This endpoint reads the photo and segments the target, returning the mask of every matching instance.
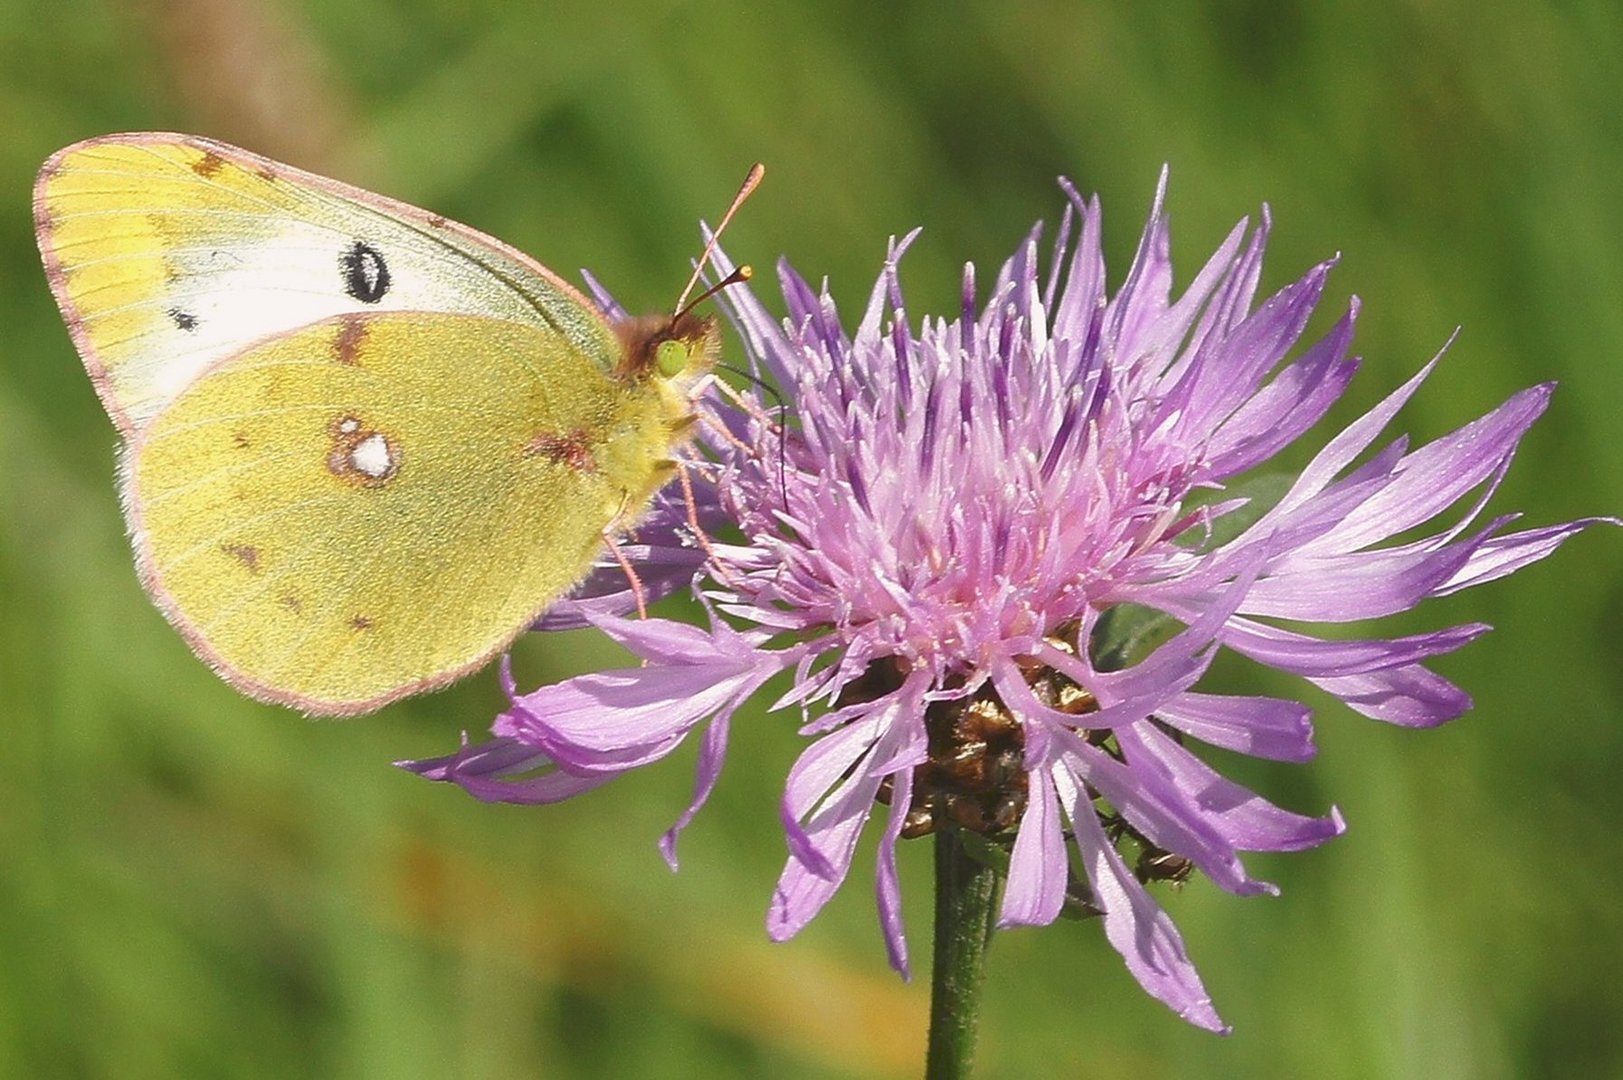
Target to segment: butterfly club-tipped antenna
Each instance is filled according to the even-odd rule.
[[[720,236],[737,211],[758,186],[765,172],[764,165],[757,163],[752,166],[717,227],[711,234],[671,316],[649,316],[621,321],[615,328],[623,344],[622,374],[638,375],[654,371],[671,378],[686,371],[706,370],[714,362],[718,341],[715,334],[713,317],[697,317],[692,314],[694,308],[721,290],[750,279],[752,272],[748,265],[738,266],[722,280],[690,301],[689,297],[713,256]]]
[[[758,187],[765,173],[764,163],[757,162],[752,165],[729,206],[710,236],[697,263],[675,306],[672,322],[676,322],[698,305],[721,289],[749,279],[751,271],[747,265],[739,267],[720,282],[690,302],[689,297],[712,257],[721,236],[736,213]]]

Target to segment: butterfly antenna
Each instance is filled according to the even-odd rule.
[[[765,169],[763,163],[757,162],[751,167],[728,209],[711,235],[689,281],[683,290],[675,306],[677,314],[673,319],[685,313],[716,291],[712,289],[689,305],[688,298],[710,260],[721,235],[736,212],[755,190],[764,176]],[[730,274],[728,279],[720,287],[735,283]],[[747,274],[738,280],[747,280]]]
[[[746,282],[752,278],[753,272],[751,265],[745,264],[736,268],[722,280],[709,288],[677,311],[670,319],[673,324],[706,300],[730,286]]]

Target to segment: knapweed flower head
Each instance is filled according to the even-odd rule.
[[[1525,432],[1548,404],[1550,385],[1521,391],[1493,412],[1419,449],[1381,433],[1431,371],[1435,361],[1334,437],[1265,504],[1239,482],[1307,432],[1343,393],[1359,364],[1349,353],[1357,301],[1320,340],[1297,350],[1334,260],[1255,304],[1268,224],[1240,223],[1174,300],[1163,182],[1132,266],[1113,296],[1106,287],[1099,206],[1074,191],[1046,272],[1035,229],[988,284],[967,267],[957,311],[916,320],[907,311],[897,267],[913,236],[893,245],[863,315],[849,331],[828,294],[779,265],[787,318],[777,319],[744,287],[723,294],[754,367],[785,389],[787,407],[735,390],[707,401],[686,493],[668,492],[624,552],[653,594],[690,585],[707,607],[709,629],[632,614],[625,576],[611,561],[544,625],[596,624],[644,664],[510,693],[492,740],[410,768],[490,800],[549,803],[662,757],[702,727],[695,798],[661,843],[667,857],[718,777],[735,709],[781,671],[793,681],[771,705],[798,717],[808,745],[787,777],[780,811],[790,853],[769,908],[768,933],[780,941],[804,928],[847,878],[861,831],[878,818],[877,906],[892,965],[909,971],[895,869],[899,839],[945,828],[979,833],[1008,852],[1001,925],[1049,924],[1067,908],[1094,914],[1142,987],[1195,1025],[1223,1029],[1176,929],[1144,884],[1198,872],[1240,896],[1275,890],[1246,872],[1242,853],[1309,848],[1343,831],[1341,816],[1291,813],[1217,774],[1190,746],[1194,741],[1273,760],[1300,762],[1314,755],[1309,708],[1293,700],[1207,693],[1196,687],[1220,647],[1304,678],[1368,717],[1414,728],[1440,724],[1465,712],[1470,698],[1424,664],[1485,632],[1478,623],[1390,639],[1327,639],[1300,625],[1375,619],[1504,575],[1543,557],[1595,519],[1508,533],[1514,514],[1478,520]]]

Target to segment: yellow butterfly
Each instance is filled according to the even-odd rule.
[[[677,314],[618,322],[530,257],[441,216],[197,136],[140,132],[92,139],[56,152],[40,171],[33,200],[37,237],[51,288],[103,404],[123,437],[121,488],[141,581],[163,613],[224,678],[250,695],[318,714],[351,715],[449,682],[486,663],[581,579],[613,532],[631,527],[675,468],[672,456],[691,424],[691,397],[720,350],[715,322],[679,302]],[[755,186],[758,165],[732,208]]]

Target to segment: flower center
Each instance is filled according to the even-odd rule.
[[[912,838],[932,833],[943,822],[977,833],[995,834],[1017,825],[1027,805],[1029,782],[1023,763],[1025,740],[1019,723],[994,696],[976,696],[965,701],[939,702],[926,709],[929,759],[915,768],[912,803],[902,828],[902,836]]]
[[[1028,804],[1030,782],[1024,759],[1026,743],[1024,728],[988,682],[964,698],[931,702],[924,712],[929,757],[914,768],[911,801],[900,836],[915,839],[950,827],[984,835],[1000,846],[1010,843]],[[1088,792],[1107,836],[1129,861],[1139,882],[1165,881],[1179,886],[1191,875],[1191,862],[1152,843],[1089,785]],[[1095,697],[1064,673],[1033,661],[1023,664],[1026,680],[1036,698],[1049,708],[1078,717],[1072,731],[1118,761],[1124,757],[1111,730],[1084,727],[1086,716],[1099,708]],[[837,708],[883,697],[897,690],[904,682],[903,665],[893,656],[876,661],[839,695]],[[1099,914],[1085,882],[1073,875],[1067,889],[1071,906],[1082,914]],[[1051,645],[1074,654],[1078,625],[1071,622],[1046,639]],[[875,798],[888,807],[894,796],[893,780],[885,779]]]

